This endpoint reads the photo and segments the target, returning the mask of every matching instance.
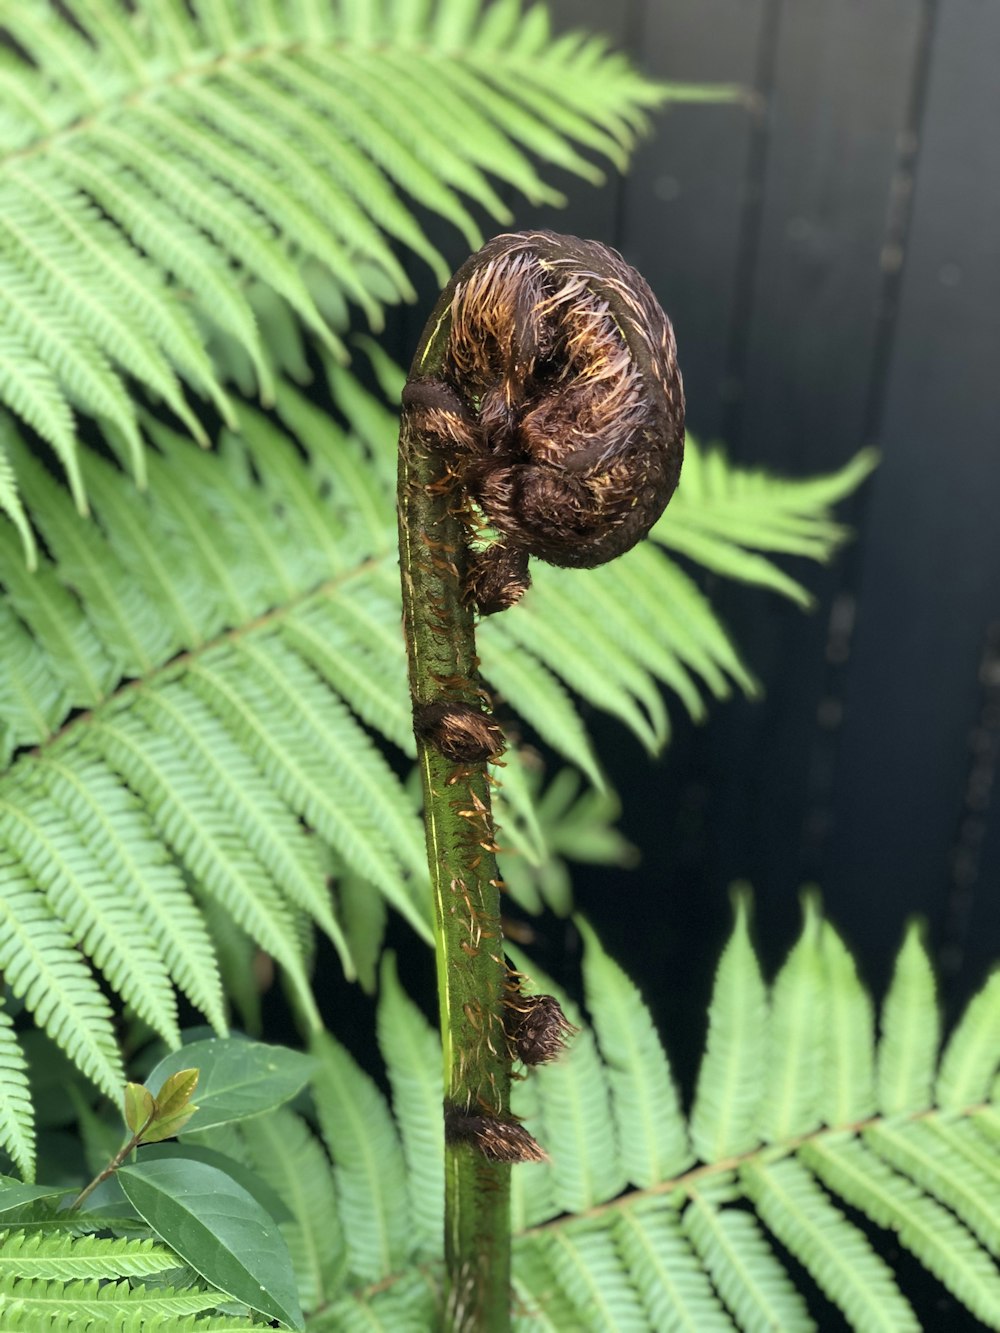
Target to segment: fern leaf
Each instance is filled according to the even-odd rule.
[[[84,742],[88,752],[97,752],[141,798],[155,826],[195,876],[195,888],[218,899],[246,931],[285,968],[306,1014],[318,1025],[318,1017],[304,971],[301,954],[290,915],[266,871],[250,850],[244,847],[214,795],[204,789],[197,771],[173,741],[149,730],[135,714],[124,718],[91,723]]]
[[[734,900],[736,919],[734,930],[720,961],[708,1019],[707,1048],[700,1067],[691,1119],[691,1136],[698,1156],[706,1162],[749,1151],[758,1144],[757,1121],[761,1085],[760,1076],[765,1057],[767,997],[759,966],[750,942],[748,926],[749,910],[748,895],[743,891]]]
[[[774,1254],[754,1217],[738,1208],[717,1207],[696,1190],[683,1214],[682,1227],[692,1246],[701,1259],[713,1284],[741,1329],[767,1328],[780,1330],[784,1333],[804,1333],[815,1328],[805,1303]]]
[[[631,1209],[616,1220],[615,1236],[631,1277],[641,1295],[650,1326],[697,1330],[725,1330],[733,1327],[680,1228],[677,1215],[662,1208],[656,1211]]]
[[[827,1142],[806,1144],[800,1152],[803,1159],[827,1185],[882,1226],[891,1228],[905,1247],[911,1250],[930,1271],[988,1326],[1000,1323],[1000,1274],[984,1250],[952,1214],[891,1169],[860,1142]]]
[[[631,1182],[643,1188],[677,1175],[692,1162],[677,1094],[672,1081],[670,1070],[651,1018],[634,985],[602,949],[592,929],[578,917],[577,922],[585,944],[583,971],[587,1002],[610,1083],[614,1115],[624,1164]]]
[[[277,886],[294,904],[308,913],[323,929],[338,950],[348,975],[353,971],[344,935],[332,912],[317,848],[288,808],[276,799],[265,779],[199,698],[178,684],[147,694],[135,709],[156,731],[181,743],[209,778],[220,802]]]
[[[953,1211],[994,1255],[1000,1254],[1000,1197],[996,1192],[996,1183],[958,1152],[951,1148],[927,1124],[917,1121],[902,1125],[887,1123],[874,1125],[865,1135],[865,1142],[887,1163],[910,1178]]]
[[[824,921],[821,927],[820,945],[824,970],[824,991],[827,998],[822,1069],[824,1085],[820,1098],[824,1118],[832,1127],[861,1121],[872,1115],[875,1109],[874,1076],[874,1020],[872,1003],[860,981],[852,957],[830,924]]]
[[[557,996],[568,1019],[581,1029],[573,1038],[573,1058],[541,1067],[532,1074],[538,1088],[542,1114],[542,1140],[553,1154],[551,1177],[554,1196],[563,1210],[577,1212],[615,1196],[625,1184],[626,1174],[611,1108],[608,1078],[599,1056],[593,1033],[583,1024],[579,1012],[554,983],[510,945],[507,951],[515,965],[531,978],[529,988]]]
[[[553,1190],[552,1171],[548,1162],[531,1162],[520,1164],[524,1168],[511,1173],[511,1225],[515,1235],[548,1220],[560,1212]],[[543,1137],[541,1096],[536,1079],[529,1078],[514,1080],[511,1090],[511,1109],[536,1138]]]
[[[595,1333],[611,1328],[639,1333],[649,1327],[638,1295],[629,1277],[613,1237],[606,1230],[577,1227],[571,1231],[563,1230],[546,1239],[545,1256],[564,1295],[571,1300],[575,1317],[574,1326]]]
[[[75,1236],[69,1233],[34,1234],[18,1231],[0,1233],[0,1281],[9,1276],[21,1279],[70,1281],[79,1278],[114,1279],[152,1276],[178,1266],[177,1255],[148,1239],[106,1238],[89,1235]]]
[[[79,840],[71,823],[58,815],[38,791],[5,808],[0,807],[0,837],[42,890],[54,915],[67,926],[75,941],[105,975],[112,986],[172,1047],[180,1044],[175,1001],[168,975],[144,920],[135,913],[133,903],[107,882],[100,863]]]
[[[333,1158],[338,1204],[353,1273],[374,1282],[397,1269],[411,1250],[411,1235],[405,1211],[399,1207],[399,1200],[406,1197],[406,1174],[403,1153],[388,1107],[371,1080],[333,1038],[323,1035],[315,1039],[312,1048],[321,1063],[314,1084],[322,1136]]]
[[[34,1179],[36,1141],[28,1076],[28,1066],[14,1032],[13,1022],[5,1007],[0,1003],[0,1145],[20,1171],[25,1182]]]
[[[176,866],[169,860],[139,803],[106,766],[84,759],[68,764],[66,752],[59,757],[51,756],[37,774],[52,799],[74,825],[78,837],[89,847],[108,879],[147,927],[172,978],[221,1034],[226,1030],[221,989],[212,948],[200,917],[191,900]]]
[[[6,856],[0,860],[0,967],[13,994],[22,999],[37,1022],[106,1095],[117,1099],[124,1081],[108,1004],[63,926],[56,920],[17,862]]]
[[[985,1100],[1000,1063],[1000,1054],[996,1034],[1000,1029],[1000,971],[994,971],[983,988],[973,997],[945,1047],[935,1087],[936,1102],[945,1110],[959,1110],[977,1101]]]
[[[170,1288],[133,1286],[126,1280],[100,1285],[96,1279],[78,1279],[67,1282],[9,1278],[0,1280],[0,1294],[7,1302],[16,1303],[25,1314],[58,1318],[65,1315],[74,1320],[110,1320],[119,1316],[147,1318],[158,1315],[183,1315],[212,1309],[220,1299],[217,1291],[192,1290],[176,1291]]]
[[[763,1098],[758,1121],[762,1138],[769,1142],[782,1141],[813,1130],[820,1122],[819,1093],[823,1080],[823,1046],[815,1037],[826,1025],[825,996],[821,978],[818,905],[811,895],[804,903],[805,920],[801,936],[778,975],[772,988],[768,1051],[765,1058]]]
[[[0,418],[0,513],[5,513],[13,523],[21,540],[26,567],[33,572],[37,567],[37,543],[19,494],[15,474],[10,462],[5,441],[7,423]],[[14,378],[6,339],[0,339],[0,397],[11,399],[22,396],[22,383]]]
[[[765,1225],[808,1270],[821,1289],[843,1312],[853,1327],[885,1333],[920,1330],[912,1309],[897,1288],[891,1272],[873,1250],[863,1235],[839,1213],[801,1162],[788,1158],[770,1164],[758,1163],[745,1167],[741,1174],[748,1193]]]
[[[934,1068],[940,1037],[940,1017],[936,1003],[935,982],[918,923],[912,923],[907,930],[897,959],[891,984],[881,1014],[882,1035],[878,1049],[877,1077],[879,1108],[889,1115],[923,1109],[930,1104]]]
[[[346,1276],[347,1252],[335,1195],[332,1170],[322,1148],[298,1116],[282,1108],[273,1114],[248,1120],[241,1125],[241,1133],[249,1151],[251,1163],[263,1179],[274,1188],[293,1215],[293,1221],[281,1225],[294,1268],[301,1306],[308,1311],[328,1304],[339,1292]]]
[[[379,1046],[392,1090],[392,1107],[400,1132],[407,1171],[409,1215],[421,1250],[434,1257],[439,1256],[443,1232],[444,1157],[440,1118],[443,1096],[441,1045],[437,1033],[403,991],[397,978],[394,954],[388,953],[382,959],[377,1030]]]

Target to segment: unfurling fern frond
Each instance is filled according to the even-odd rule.
[[[518,1329],[811,1329],[818,1291],[840,1308],[851,1328],[919,1328],[903,1286],[878,1252],[880,1229],[888,1229],[985,1327],[1000,1328],[1000,1175],[994,1082],[1000,1062],[1000,972],[992,975],[939,1053],[936,1039],[910,1061],[912,1098],[900,1109],[897,1081],[881,1087],[875,1068],[897,1065],[910,1021],[898,1001],[916,973],[931,977],[918,930],[908,930],[876,1042],[873,1009],[845,946],[809,899],[803,935],[771,986],[766,988],[748,935],[748,898],[739,896],[735,929],[719,965],[693,1110],[683,1114],[662,1046],[637,989],[584,922],[583,990],[589,1022],[566,1000],[566,1011],[582,1028],[559,1063],[535,1069],[515,1085],[515,1108],[551,1152],[551,1160],[513,1168],[514,1324]],[[320,1119],[329,1160],[303,1120],[288,1110],[237,1127],[245,1152],[295,1214],[283,1227],[297,1271],[309,1329],[434,1327],[441,1230],[440,1057],[436,1039],[388,966],[383,967],[378,1024],[393,1110],[342,1048],[321,1044]],[[553,984],[518,956],[548,992]],[[786,1268],[785,1250],[806,1270]]]
[[[406,8],[381,0],[360,7],[334,0],[303,6],[251,6],[228,0],[189,10],[173,3],[74,0],[55,12],[42,0],[24,0],[1,17],[8,57],[0,74],[4,152],[0,164],[0,405],[48,441],[60,460],[81,511],[92,491],[80,463],[73,412],[87,413],[123,450],[140,482],[147,473],[143,431],[126,375],[164,406],[203,444],[207,437],[185,391],[207,398],[232,426],[236,419],[223,382],[226,365],[242,360],[266,401],[274,394],[271,358],[283,356],[268,327],[297,322],[339,356],[346,302],[355,302],[376,328],[384,305],[414,295],[396,243],[426,260],[442,284],[449,270],[410,211],[411,200],[453,223],[473,248],[482,241],[470,202],[501,224],[512,219],[491,178],[539,203],[561,198],[535,171],[530,154],[592,179],[601,175],[580,150],[622,164],[652,105],[699,91],[653,86],[593,38],[552,39],[545,10],[505,0],[484,15],[457,0]],[[31,559],[35,544],[0,440],[0,506],[15,520]]]
[[[23,568],[10,524],[0,524],[0,650],[6,666],[0,692],[0,964],[12,993],[88,1077],[113,1096],[122,1083],[110,1008],[86,961],[163,1039],[176,1044],[175,986],[221,1031],[226,1024],[213,935],[223,918],[228,958],[231,928],[280,963],[305,1022],[317,1023],[308,981],[308,922],[329,936],[349,972],[362,963],[370,974],[382,927],[350,885],[364,884],[428,936],[425,861],[415,803],[388,760],[413,754],[400,618],[392,494],[394,420],[386,405],[332,365],[329,384],[347,423],[342,427],[282,381],[276,410],[298,441],[251,408],[212,455],[152,421],[149,467],[156,498],[137,494],[126,475],[89,450],[79,454],[95,517],[84,523],[44,467],[13,443],[27,502],[49,553],[34,574]],[[651,747],[667,735],[660,685],[673,685],[696,714],[704,708],[696,677],[716,696],[750,679],[700,591],[661,549],[647,545],[589,577],[603,582],[597,597],[613,602],[616,670],[590,668],[572,636],[598,636],[571,572],[542,568],[522,605],[482,626],[484,676],[512,710],[596,783],[603,782],[570,691],[621,715]],[[556,861],[575,819],[592,822],[589,856],[617,857],[624,849],[606,830],[614,797],[592,794],[567,802],[563,777],[532,812],[531,779],[513,749],[497,774],[506,785],[511,844],[526,861],[547,863],[536,879],[513,870],[518,898],[530,907],[541,893],[565,912],[571,905]],[[23,1171],[31,1171],[30,1118],[12,1032],[6,1031],[0,1137]],[[840,534],[821,509],[810,513],[812,551],[830,549]],[[345,888],[338,902],[327,887],[332,853]],[[558,635],[545,608],[563,592]],[[391,389],[398,373],[380,358],[375,369]],[[756,503],[766,528],[768,488],[761,482]]]

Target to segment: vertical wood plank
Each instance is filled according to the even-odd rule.
[[[1000,86],[992,53],[1000,52],[1000,9],[974,0],[944,0],[940,7],[921,143],[915,201],[883,427],[884,462],[875,483],[865,534],[865,558],[835,804],[837,825],[826,878],[833,893],[856,913],[882,914],[882,902],[927,911],[939,928],[970,761],[968,738],[981,710],[980,667],[989,624],[1000,606],[1000,395],[996,390],[1000,355]],[[965,926],[967,952],[983,966],[1000,939],[997,884],[983,885]]]

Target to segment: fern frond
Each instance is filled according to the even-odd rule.
[[[908,928],[896,962],[892,980],[882,1011],[882,1038],[879,1045],[877,1076],[879,1109],[889,1115],[921,1109],[930,1103],[934,1069],[940,1038],[940,1019],[936,999],[936,987],[930,962],[923,943],[921,925],[915,921]]]
[[[274,383],[251,303],[226,271],[265,292],[334,354],[344,349],[312,293],[326,287],[336,308],[353,301],[377,329],[385,303],[413,297],[412,285],[393,245],[400,243],[429,263],[442,284],[448,271],[410,211],[409,199],[456,224],[473,248],[483,240],[469,202],[502,223],[511,216],[494,180],[546,203],[560,198],[536,173],[533,154],[590,178],[599,177],[592,155],[622,163],[662,92],[598,45],[554,40],[535,11],[507,4],[502,25],[466,6],[459,22],[447,0],[414,11],[402,23],[394,5],[375,4],[361,21],[356,7],[331,1],[312,6],[202,6],[192,15],[176,4],[79,1],[53,17],[40,0],[30,0],[4,21],[15,44],[4,66],[5,154],[0,161],[0,283],[9,355],[0,374],[0,400],[54,446],[82,509],[88,489],[80,471],[72,408],[91,414],[122,437],[139,481],[145,473],[144,439],[122,377],[129,376],[199,439],[205,434],[187,392],[208,397],[225,418],[231,416],[214,335],[226,337],[247,356],[266,399]],[[0,502],[17,519],[16,491],[5,485]],[[461,122],[467,131],[457,139],[446,127]]]
[[[559,1063],[531,1071],[512,1088],[513,1110],[545,1146],[552,1160],[517,1166],[512,1183],[514,1254],[512,1318],[517,1329],[813,1329],[814,1284],[857,1330],[916,1330],[921,1325],[897,1279],[869,1237],[885,1227],[984,1325],[1000,1328],[1000,1272],[993,1260],[1000,1241],[1000,1154],[980,1123],[994,1105],[934,1106],[842,1124],[835,1117],[872,1101],[872,1014],[848,952],[807,896],[803,933],[768,995],[749,940],[746,893],[735,896],[736,924],[720,964],[703,1067],[690,1126],[670,1086],[668,1066],[638,992],[583,923],[586,1016],[560,996],[568,1016],[582,1028]],[[439,1261],[392,1201],[407,1197],[405,1176],[435,1197],[422,1206],[440,1209],[440,1169],[412,1165],[430,1135],[440,1135],[439,1050],[386,962],[379,1030],[394,1092],[393,1110],[344,1050],[324,1036],[316,1041],[323,1068],[317,1092],[320,1123],[333,1165],[300,1119],[286,1110],[242,1128],[273,1188],[298,1206],[308,1177],[326,1199],[319,1212],[330,1220],[337,1270],[322,1288],[325,1302],[306,1321],[309,1329],[432,1327],[441,1319],[433,1310]],[[789,1011],[797,1003],[811,1012],[816,1044],[838,1067],[801,1103],[789,1092],[790,1070],[779,1060],[768,1097],[746,1097],[747,1070],[732,1043],[747,1044],[758,1080],[762,1061],[776,1061],[778,1038],[795,1050],[804,1081],[816,1073]],[[992,1032],[990,982],[963,1019],[961,1043],[978,1052]],[[547,991],[560,995],[550,981],[512,948],[513,961]],[[318,1291],[315,1250],[309,1251],[304,1290]],[[899,958],[902,972],[915,971],[910,933]],[[693,1163],[686,1145],[689,1132],[702,1160]],[[883,1042],[897,1041],[887,1022]]]
[[[749,938],[749,896],[744,890],[735,896],[736,923],[720,961],[708,1017],[707,1048],[700,1067],[690,1125],[695,1149],[702,1160],[711,1161],[751,1151],[759,1141],[756,1129],[761,1093],[760,1071],[764,1068],[767,1013],[767,997],[760,967]]]
[[[170,1316],[197,1313],[214,1308],[219,1299],[219,1292],[189,1289],[178,1291],[171,1288],[133,1286],[126,1280],[101,1284],[95,1279],[76,1279],[68,1282],[10,1278],[0,1278],[0,1296],[5,1302],[16,1303],[25,1314],[57,1318],[68,1316],[73,1319],[108,1320],[117,1316],[150,1318],[157,1315]]]

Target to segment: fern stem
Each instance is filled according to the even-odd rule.
[[[418,733],[418,761],[423,783],[425,824],[433,899],[437,975],[447,1104],[469,1108],[484,1104],[501,1117],[509,1112],[510,1062],[503,1033],[504,962],[499,919],[499,895],[486,760],[456,764]],[[399,490],[400,551],[405,635],[409,654],[411,692],[416,710],[443,697],[479,707],[480,698],[472,611],[462,600],[461,583],[466,564],[465,534],[447,485],[446,463],[431,440],[405,414],[400,437]],[[451,1143],[446,1147],[445,1250],[449,1279],[448,1316],[451,1329],[499,1330],[509,1326],[510,1252],[509,1219],[509,1163],[489,1161],[468,1143]],[[433,366],[443,353],[442,338],[430,339],[423,364]]]
[[[595,242],[537,231],[496,237],[465,262],[442,293],[426,326],[403,395],[398,492],[403,610],[432,888],[445,1079],[447,1328],[496,1331],[510,1327],[509,1163],[545,1155],[509,1111],[512,1053],[528,1065],[556,1058],[569,1027],[552,997],[522,997],[504,959],[487,762],[502,752],[502,733],[489,717],[487,696],[478,679],[473,604],[482,615],[505,611],[529,586],[529,555],[563,566],[595,567],[633,547],[656,521],[677,484],[683,450],[684,401],[671,327],[644,280],[614,252]]]

